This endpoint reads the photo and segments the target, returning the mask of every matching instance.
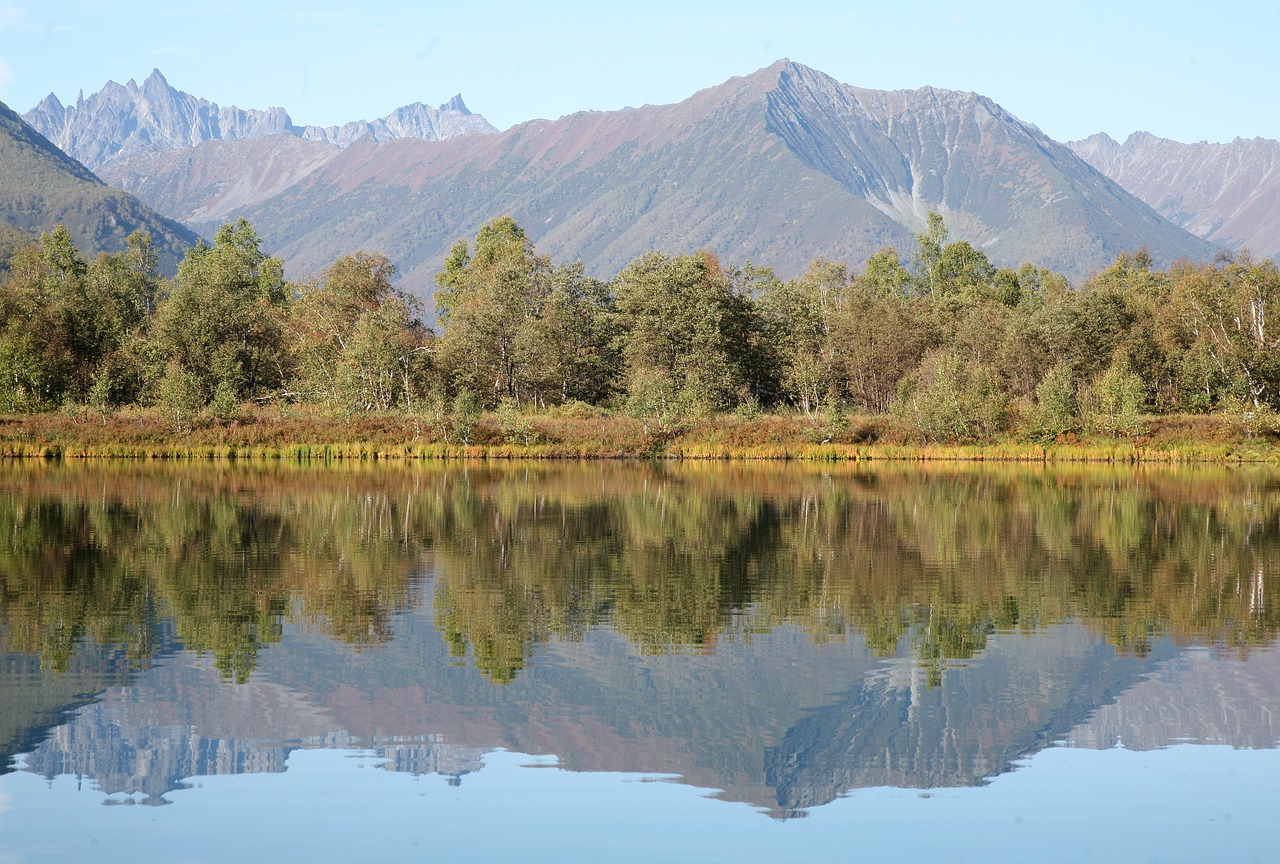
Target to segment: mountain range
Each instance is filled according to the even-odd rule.
[[[1262,258],[1280,255],[1280,141],[1259,138],[1234,140],[1228,143],[1182,143],[1136,131],[1121,144],[1102,132],[1067,145],[1101,172],[1133,193],[1171,222],[1221,247],[1245,248]]]
[[[344,147],[365,136],[384,142],[405,136],[438,141],[471,131],[489,133],[498,131],[481,116],[470,113],[459,94],[437,108],[414,102],[374,121],[359,120],[339,126],[295,126],[286,110],[276,107],[261,110],[224,107],[173,88],[157,68],[140,86],[133,79],[122,85],[112,81],[87,99],[81,94],[74,105],[65,105],[52,93],[23,116],[28,123],[66,153],[95,171],[109,161],[143,153],[191,147],[210,140],[242,140],[282,135]]]
[[[316,271],[339,255],[362,249],[382,251],[398,263],[407,285],[427,293],[445,250],[497,215],[512,214],[544,252],[559,260],[581,259],[591,273],[607,278],[650,248],[676,253],[708,248],[728,259],[772,265],[783,276],[798,274],[818,255],[858,262],[888,244],[908,254],[929,210],[941,211],[955,236],[979,245],[996,263],[1017,266],[1027,259],[1078,278],[1110,262],[1117,253],[1145,246],[1160,263],[1212,256],[1213,246],[1170,223],[1063,146],[980,95],[935,89],[886,92],[853,88],[811,68],[785,60],[674,104],[529,121],[499,134],[384,140],[371,133],[341,148],[346,138],[298,135],[286,117],[221,108],[217,135],[212,121],[184,126],[171,136],[133,134],[93,149],[102,178],[205,233],[235,216],[248,216],[271,249],[286,258],[294,276]],[[179,93],[155,72],[140,89],[114,84],[81,105],[112,105],[136,90],[151,105],[201,105],[210,118],[213,104]],[[126,108],[72,111],[70,140],[105,142],[111,137],[109,117],[130,116]],[[50,111],[38,108],[26,115],[39,128]]]
[[[295,125],[285,110],[224,107],[175,89],[156,70],[142,83],[113,84],[66,107],[52,94],[24,116],[29,123],[109,183],[208,236],[223,222],[245,215],[295,278],[316,272],[341,255],[360,250],[384,252],[399,266],[404,286],[427,295],[447,248],[498,215],[511,214],[555,260],[581,260],[592,274],[608,278],[650,248],[672,253],[709,249],[727,260],[770,265],[783,276],[798,275],[818,255],[858,264],[886,245],[908,258],[929,211],[941,212],[954,238],[969,240],[998,265],[1015,267],[1027,260],[1080,280],[1124,252],[1145,247],[1161,267],[1181,258],[1208,260],[1221,248],[1248,245],[1260,256],[1280,252],[1280,207],[1272,169],[1280,144],[1265,141],[1183,145],[1137,134],[1121,146],[1105,135],[1061,145],[982,95],[927,87],[906,92],[854,88],[808,67],[785,60],[670,104],[529,121],[500,133],[456,97],[435,109],[416,102],[381,119],[325,128]]]

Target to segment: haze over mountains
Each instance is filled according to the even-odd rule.
[[[1247,248],[1259,257],[1273,257],[1280,253],[1280,141],[1258,138],[1247,140],[1238,138],[1228,143],[1181,143],[1136,131],[1121,144],[1102,132],[1067,145],[1094,167],[1129,190],[1170,221],[1215,244],[1230,248]]]
[[[173,88],[157,70],[142,83],[114,84],[67,107],[52,94],[25,115],[29,122],[112,184],[209,236],[222,222],[245,215],[295,278],[319,271],[341,255],[360,250],[383,252],[398,264],[406,287],[427,295],[447,248],[496,216],[509,214],[556,260],[581,259],[591,273],[606,279],[651,248],[675,254],[707,248],[729,261],[768,264],[784,276],[798,275],[818,255],[858,264],[887,244],[908,258],[929,210],[941,212],[956,239],[967,239],[999,265],[1039,264],[1078,279],[1109,264],[1118,253],[1145,247],[1161,267],[1181,258],[1208,260],[1223,246],[1249,245],[1259,256],[1280,252],[1280,191],[1274,190],[1275,142],[1254,142],[1247,153],[1226,145],[1164,145],[1157,157],[1105,138],[1062,145],[981,95],[932,88],[887,92],[855,88],[786,59],[673,104],[531,121],[499,133],[457,97],[435,109],[416,102],[381,119],[325,128],[296,126],[285,110],[224,107]]]

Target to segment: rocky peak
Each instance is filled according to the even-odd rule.
[[[460,93],[454,96],[447,102],[440,105],[439,112],[455,112],[464,116],[470,116],[471,113],[464,103]]]
[[[367,135],[379,142],[404,137],[439,140],[470,132],[490,134],[497,132],[482,116],[470,113],[459,93],[438,109],[416,102],[378,120],[355,122],[333,127],[296,127],[285,108],[274,107],[263,110],[225,107],[174,88],[157,68],[139,85],[131,78],[124,86],[110,80],[100,91],[85,98],[82,91],[74,106],[66,106],[52,93],[24,115],[25,120],[65,152],[95,170],[108,162],[144,153],[189,148],[210,140],[238,140],[284,134],[346,146]]]

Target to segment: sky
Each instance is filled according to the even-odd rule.
[[[1034,2],[812,2],[805,0],[714,2],[653,0],[637,3],[477,0],[467,3],[308,0],[138,0],[0,0],[0,100],[22,113],[51,92],[67,103],[112,81],[142,80],[158,67],[174,87],[219,104],[250,108],[285,107],[296,124],[330,125],[380,117],[416,100],[437,106],[460,92],[469,107],[503,130],[524,120],[682,100],[697,91],[788,57],[855,86],[877,89],[935,87],[981,93],[1063,142],[1103,131],[1120,140],[1137,129],[1184,142],[1280,136],[1275,90],[1280,83],[1280,4],[1269,2]]]

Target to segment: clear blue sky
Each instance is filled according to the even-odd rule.
[[[158,66],[173,86],[223,105],[260,108],[283,105],[297,123],[331,124],[378,117],[414,100],[436,105],[461,91],[469,107],[502,128],[533,118],[553,118],[576,111],[678,101],[703,88],[755,70],[785,56],[858,86],[889,90],[929,85],[984,94],[1061,141],[1103,130],[1120,139],[1137,129],[1184,141],[1280,136],[1275,90],[1280,83],[1280,5],[1273,2],[1083,2],[1043,4],[1035,2],[712,2],[652,0],[631,4],[531,2],[404,2],[332,0],[141,0],[0,0],[0,98],[21,113],[52,91],[65,101],[97,90],[108,80],[142,79]]]

